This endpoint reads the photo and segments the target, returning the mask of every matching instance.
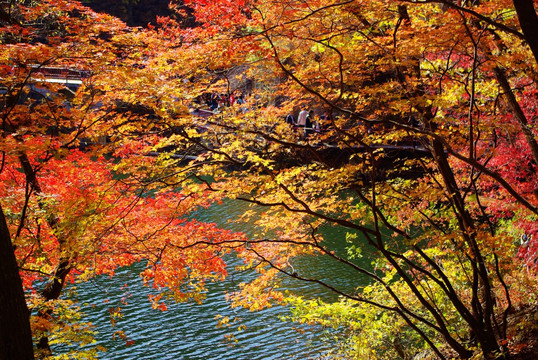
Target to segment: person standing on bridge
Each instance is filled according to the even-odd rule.
[[[218,95],[215,93],[213,93],[210,98],[210,110],[213,111],[217,110],[219,106],[218,99]]]
[[[314,111],[312,110],[310,110],[307,115],[305,119],[304,129],[304,133],[305,137],[307,137],[313,132],[314,124]]]
[[[285,118],[285,122],[293,126],[295,125],[295,119],[293,115],[294,114],[289,113]]]
[[[305,126],[306,122],[306,120],[308,113],[306,110],[301,110],[298,116],[297,121],[297,125],[300,126]]]

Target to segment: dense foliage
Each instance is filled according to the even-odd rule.
[[[2,219],[6,220],[9,233],[2,233],[2,241],[12,241],[29,307],[32,314],[32,328],[36,342],[36,357],[50,356],[49,337],[53,334],[52,342],[92,344],[91,331],[79,322],[75,305],[61,297],[65,284],[103,274],[113,275],[118,267],[144,260],[146,267],[140,276],[162,294],[151,299],[156,308],[166,308],[160,299],[166,289],[172,289],[165,295],[178,301],[202,300],[206,282],[220,279],[226,275],[225,263],[218,257],[223,251],[204,244],[227,239],[241,239],[238,235],[217,229],[214,225],[184,219],[187,213],[210,204],[215,198],[183,185],[180,179],[172,186],[167,179],[179,170],[156,167],[156,159],[137,150],[157,141],[158,134],[152,132],[150,115],[134,114],[131,106],[108,99],[108,78],[111,71],[120,75],[122,56],[135,53],[140,36],[114,18],[94,13],[77,3],[68,1],[47,1],[26,6],[22,3],[1,4],[4,12],[9,18],[4,23],[1,52],[2,120],[0,191],[2,202]],[[1,351],[7,359],[28,358],[7,343],[7,353]],[[17,334],[9,321],[1,322],[7,333]],[[96,353],[96,349],[88,348],[77,355],[88,356]],[[107,140],[107,132],[114,133],[114,137]]]
[[[3,85],[1,199],[25,288],[30,290],[38,277],[51,279],[46,288],[31,295],[39,326],[33,329],[44,352],[49,323],[64,280],[75,277],[83,279],[144,259],[149,263],[143,275],[158,287],[170,289],[175,299],[200,298],[205,280],[219,278],[227,273],[218,255],[233,249],[260,275],[229,297],[237,304],[256,310],[276,300],[293,304],[295,320],[335,327],[343,333],[337,352],[350,358],[410,358],[427,348],[434,358],[507,358],[521,349],[507,323],[511,312],[536,302],[538,241],[537,49],[532,35],[538,26],[532,1],[361,1],[189,0],[200,26],[186,29],[174,19],[160,19],[158,28],[132,30],[110,17],[99,16],[74,2],[45,1],[39,5],[14,2],[2,11],[2,81]],[[248,241],[207,224],[180,220],[191,210],[223,198],[241,199],[254,207],[237,221],[256,221],[259,237]],[[324,281],[294,266],[296,257],[317,255],[333,258],[365,279],[352,291]],[[296,297],[279,291],[280,274],[324,286],[341,296],[341,302],[329,303]],[[82,84],[73,94],[39,76],[46,66],[83,70]],[[328,226],[348,228],[348,253],[336,253],[320,230]],[[308,121],[317,126],[292,126],[283,119],[304,109],[314,110]],[[372,267],[363,268],[355,260],[367,249],[375,254]]]

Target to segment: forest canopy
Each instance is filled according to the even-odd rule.
[[[223,279],[231,271],[255,269],[257,277],[229,295],[232,305],[256,310],[275,303],[290,305],[293,320],[340,329],[333,356],[362,359],[410,359],[423,353],[432,358],[532,359],[536,354],[536,329],[538,250],[538,168],[537,117],[538,20],[533,0],[453,1],[188,0],[170,6],[179,15],[159,18],[146,28],[134,28],[109,15],[99,14],[78,2],[45,0],[41,2],[12,1],[0,3],[0,79],[2,124],[0,178],[1,287],[11,290],[0,296],[0,359],[51,358],[50,334],[63,330],[65,342],[88,343],[79,330],[83,320],[67,326],[59,314],[72,305],[62,296],[66,283],[114,274],[117,268],[139,262],[145,264],[140,276],[162,294],[151,299],[155,307],[165,310],[167,301],[203,301],[206,282]],[[235,221],[255,224],[257,236],[252,239],[191,218],[193,212],[226,199],[242,201],[253,207]],[[365,280],[350,291],[293,266],[303,256],[330,257]],[[330,304],[281,291],[282,275],[327,287],[341,299]],[[348,247],[342,255],[320,231],[327,226],[345,229]],[[228,269],[222,255],[233,253],[244,261],[241,269]],[[370,253],[372,266],[362,267],[354,259]],[[69,356],[96,356],[98,349],[86,348]],[[195,16],[196,26],[187,26],[182,20]],[[524,311],[532,318],[514,316]]]

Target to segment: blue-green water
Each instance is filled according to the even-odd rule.
[[[289,315],[289,309],[278,306],[255,312],[239,308],[231,309],[224,295],[253,274],[233,272],[231,263],[229,278],[222,282],[208,284],[207,299],[201,304],[170,304],[167,311],[153,310],[148,299],[149,288],[144,287],[138,274],[141,264],[132,267],[121,269],[114,278],[101,277],[77,286],[77,296],[88,321],[92,322],[98,332],[97,341],[109,350],[101,355],[102,359],[235,359],[263,360],[276,359],[309,359],[328,358],[323,356],[333,344],[326,341],[324,336],[325,330],[318,327],[300,325],[282,321],[280,317]],[[354,288],[365,282],[352,271],[336,264],[328,259],[303,258],[298,263],[302,275],[321,278],[336,287],[346,289]],[[227,223],[227,219],[235,218],[245,210],[245,205],[231,201],[196,213],[196,218],[200,221],[215,222],[220,226],[249,233],[253,229],[241,228]],[[320,297],[334,300],[336,295],[321,287],[291,279],[285,282],[285,287],[309,298]],[[345,230],[331,229],[331,239],[343,249],[345,245]],[[112,328],[110,320],[109,308],[118,306],[122,308],[123,317]],[[123,339],[113,339],[113,333],[119,330],[124,331],[130,344]],[[229,326],[218,326],[218,317],[229,317]]]

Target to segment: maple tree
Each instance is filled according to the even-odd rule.
[[[32,7],[16,2],[2,9],[2,85],[5,89],[2,116],[2,209],[10,232],[2,232],[3,243],[13,242],[25,289],[32,289],[39,277],[49,279],[45,288],[32,294],[35,335],[41,339],[39,349],[47,352],[47,334],[53,326],[54,306],[66,281],[76,277],[83,279],[144,259],[149,261],[143,276],[178,300],[202,298],[204,282],[227,274],[219,254],[235,249],[260,276],[230,296],[234,303],[255,310],[286,297],[279,289],[280,275],[323,285],[342,297],[342,302],[326,304],[288,297],[300,320],[350,328],[353,336],[344,351],[350,356],[408,357],[428,346],[437,358],[482,356],[505,358],[515,351],[506,320],[515,307],[535,302],[538,198],[536,127],[536,52],[532,1],[356,1],[189,0],[201,27],[184,29],[172,19],[160,19],[157,29],[132,30],[110,17],[95,14],[74,1],[46,1]],[[241,199],[255,206],[237,221],[255,221],[260,236],[248,240],[206,224],[181,220],[190,210],[223,198]],[[294,266],[297,258],[314,255],[329,256],[366,279],[351,292]],[[39,77],[43,67],[76,68],[89,75],[74,94]],[[243,92],[245,102],[220,107],[218,113],[200,109],[207,94]],[[316,111],[321,130],[292,127],[282,119],[307,107]],[[336,252],[320,231],[329,225],[349,229],[347,254]],[[369,246],[375,253],[374,268],[364,268],[354,260]],[[379,345],[379,355],[363,344]],[[410,339],[404,350],[401,333]]]
[[[249,91],[246,104],[221,107],[217,115],[179,122],[181,141],[193,143],[207,150],[200,158],[200,176],[212,175],[216,181],[206,184],[212,191],[262,207],[263,213],[247,212],[242,219],[255,220],[262,229],[258,240],[251,240],[243,255],[247,265],[257,268],[261,277],[244,287],[235,300],[256,310],[266,301],[284,298],[277,290],[278,272],[309,282],[324,282],[293,267],[293,257],[316,253],[332,257],[380,285],[384,295],[373,299],[363,290],[349,292],[327,283],[327,287],[353,303],[366,303],[396,314],[439,358],[447,358],[451,350],[462,358],[469,358],[478,350],[485,357],[508,357],[512,346],[507,330],[507,317],[514,308],[518,285],[518,276],[533,276],[536,266],[537,167],[536,124],[536,65],[532,33],[520,20],[536,30],[537,22],[521,15],[520,5],[532,8],[533,2],[488,1],[472,2],[432,1],[187,1],[195,9],[201,28],[180,30],[170,21],[159,30],[164,38],[179,45],[159,58],[194,100],[209,92]],[[350,237],[350,251],[365,246],[372,246],[383,260],[375,271],[360,267],[348,256],[336,255],[318,230],[333,224],[363,233],[363,237]],[[318,121],[323,131],[306,133],[283,122],[285,115],[306,108],[330,115]],[[521,238],[525,245],[518,253],[526,259],[528,272],[516,259]],[[335,148],[350,161],[334,161]],[[247,76],[258,84],[252,88],[245,80]],[[167,121],[179,120],[163,113]]]
[[[217,198],[198,190],[196,184],[183,184],[190,176],[189,172],[163,166],[158,158],[149,156],[161,132],[169,129],[151,122],[152,113],[146,113],[135,104],[107,99],[110,73],[126,74],[120,63],[126,53],[133,54],[146,36],[143,32],[131,29],[113,17],[96,14],[79,3],[70,1],[45,1],[37,3],[13,2],[1,4],[2,16],[1,50],[2,124],[0,180],[2,253],[2,285],[14,290],[2,294],[2,334],[1,359],[33,359],[29,328],[30,323],[36,344],[35,357],[43,359],[52,355],[49,340],[54,332],[56,342],[74,342],[84,346],[92,343],[82,322],[69,323],[77,314],[73,302],[60,298],[66,284],[104,274],[113,275],[116,268],[143,261],[147,264],[141,275],[146,283],[156,288],[160,294],[150,299],[156,309],[166,310],[164,299],[200,301],[204,296],[205,282],[219,280],[226,275],[226,268],[221,256],[226,250],[212,248],[210,243],[242,237],[209,224],[186,219],[186,214],[201,207],[209,206]],[[95,349],[83,349],[71,356],[94,357]],[[32,316],[25,305],[23,288]]]

